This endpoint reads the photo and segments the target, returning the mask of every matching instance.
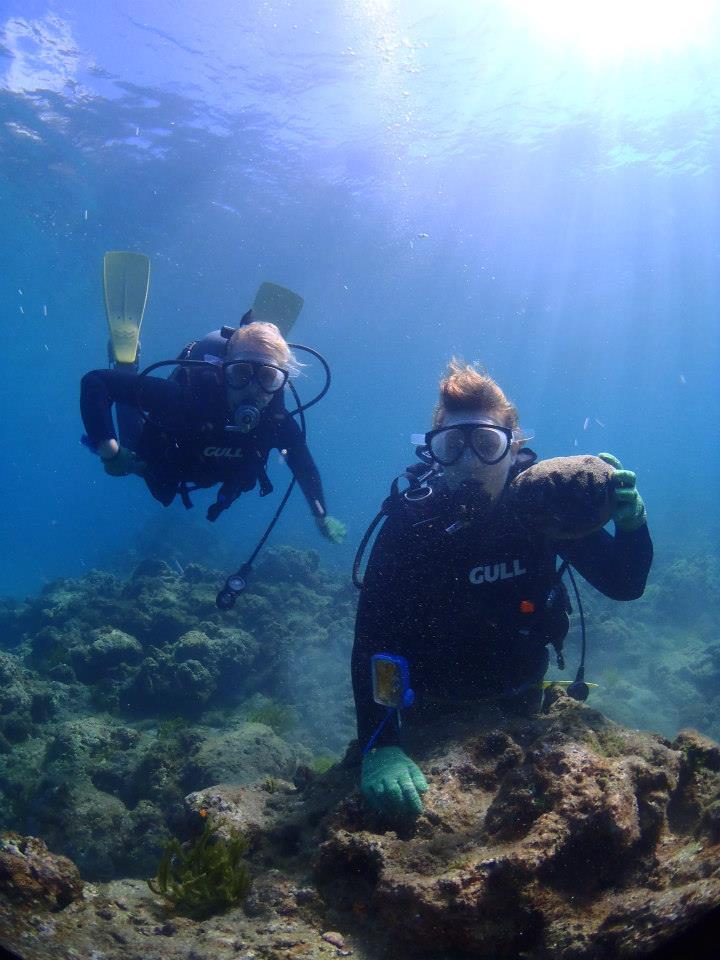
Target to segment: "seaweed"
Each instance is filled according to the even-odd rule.
[[[171,909],[180,914],[201,921],[240,903],[248,894],[252,884],[249,865],[243,858],[249,844],[241,831],[231,830],[228,839],[217,837],[220,825],[206,821],[202,833],[188,845],[184,845],[176,838],[172,838],[166,846],[154,879],[146,881],[153,892],[164,897]]]
[[[325,773],[338,763],[338,758],[333,756],[318,755],[313,758],[309,765],[311,770],[315,773],[321,775]]]
[[[175,717],[162,720],[157,724],[157,739],[163,741],[168,741],[178,737],[178,735],[186,731],[190,725],[189,721],[184,717]]]

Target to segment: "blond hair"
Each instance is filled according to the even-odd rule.
[[[490,414],[496,414],[503,425],[513,429],[518,426],[519,420],[517,408],[506,396],[495,380],[475,365],[469,365],[456,358],[452,358],[439,385],[439,399],[433,414],[433,427],[440,427],[446,414],[479,409]]]
[[[233,359],[239,355],[245,353],[266,356],[271,362],[293,374],[298,373],[301,365],[297,361],[277,326],[273,323],[261,321],[254,321],[241,327],[234,332],[229,341],[226,355],[227,359]]]

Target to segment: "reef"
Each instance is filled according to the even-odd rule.
[[[17,902],[0,887],[0,944],[32,960],[48,957],[62,945],[66,956],[195,958],[266,957],[274,960],[352,956],[361,960],[428,957],[523,958],[527,960],[570,960],[650,957],[663,950],[681,950],[690,929],[714,915],[720,896],[720,746],[690,730],[672,740],[623,728],[558,691],[547,715],[485,728],[466,727],[414,754],[429,778],[424,813],[403,832],[368,815],[357,792],[358,754],[351,748],[343,761],[321,776],[299,768],[291,782],[207,786],[183,799],[183,827],[197,836],[209,822],[222,837],[244,836],[252,887],[241,902],[201,922],[181,916],[137,880],[85,886],[65,905]]]
[[[600,682],[584,706],[553,690],[549,712],[539,718],[439,731],[412,752],[431,783],[423,814],[411,830],[368,817],[357,791],[359,757],[355,747],[338,763],[355,731],[349,675],[355,596],[345,577],[322,569],[316,555],[284,547],[267,552],[233,612],[220,614],[213,601],[222,574],[191,563],[175,569],[160,560],[142,561],[126,578],[95,571],[80,579],[55,581],[33,599],[0,601],[0,946],[25,960],[48,957],[157,958],[325,958],[351,955],[359,960],[472,957],[577,960],[704,954],[687,946],[690,933],[715,919],[720,898],[720,747],[704,735],[720,737],[720,655],[716,626],[720,610],[717,562],[706,555],[680,557],[659,567],[642,600],[620,605],[581,588],[589,627],[588,680]],[[201,860],[217,872],[226,893],[215,901],[209,885],[196,903],[193,870]],[[570,668],[576,658],[577,610],[565,651]]]
[[[671,738],[681,728],[690,726],[715,739],[720,739],[720,638],[717,631],[720,618],[720,560],[713,550],[700,550],[672,559],[659,558],[642,599],[626,604],[614,603],[581,586],[588,625],[589,654],[587,679],[598,682],[600,687],[592,693],[592,703],[609,716],[625,725],[656,730]],[[579,632],[576,619],[566,646],[570,665],[574,655],[574,641]],[[550,675],[559,676],[551,667]]]
[[[231,613],[220,613],[213,600],[222,575],[194,564],[175,571],[162,561],[143,561],[127,579],[96,571],[79,580],[58,580],[24,603],[5,601],[0,607],[0,829],[42,837],[53,851],[71,857],[87,880],[107,880],[119,876],[143,877],[152,872],[173,832],[185,794],[211,782],[248,783],[263,777],[289,778],[298,766],[342,754],[354,727],[347,667],[352,639],[353,593],[344,580],[320,568],[317,555],[281,547],[266,553],[249,590]]]

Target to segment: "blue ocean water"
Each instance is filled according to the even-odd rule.
[[[0,830],[31,834],[76,862],[84,878],[95,881],[153,875],[169,839],[195,827],[187,796],[212,785],[307,783],[340,760],[357,730],[349,672],[356,593],[349,583],[355,550],[395,477],[415,458],[411,435],[429,429],[440,376],[453,355],[483,364],[515,402],[540,458],[609,451],[637,474],[656,550],[646,596],[628,604],[603,598],[578,576],[587,624],[589,705],[625,727],[648,729],[671,740],[687,726],[720,741],[720,507],[718,503],[720,372],[720,5],[702,0],[607,0],[256,0],[0,0],[0,463]],[[204,517],[215,491],[163,508],[137,477],[112,478],[81,443],[81,375],[108,362],[101,262],[107,250],[142,251],[152,261],[150,294],[142,331],[142,365],[175,357],[186,343],[242,317],[263,280],[289,287],[305,299],[291,338],[322,352],[332,368],[331,391],[307,416],[309,445],[322,474],[329,511],[348,525],[344,546],[324,542],[296,490],[243,599],[228,616],[212,603],[224,577],[249,557],[290,479],[279,454],[270,456],[273,497],[245,494],[212,525]],[[700,753],[717,758],[692,736],[674,743],[693,777],[667,790],[686,840],[708,785],[694,793]],[[588,753],[610,763],[655,741],[592,733],[606,722],[585,711]],[[687,890],[702,835],[716,835],[715,797],[702,812],[704,826],[669,868]],[[547,677],[572,681],[580,658],[580,606],[574,596],[565,672],[553,655]],[[322,370],[310,360],[295,384],[306,400],[322,386]],[[581,889],[596,843],[579,831]],[[652,827],[661,786],[638,806]],[[606,850],[601,872],[615,859],[613,839]],[[469,823],[464,805],[457,837]]]
[[[319,549],[325,562],[349,569],[355,547],[394,475],[414,458],[409,434],[427,429],[440,374],[452,354],[483,363],[517,403],[541,457],[609,450],[637,473],[660,559],[718,541],[718,490],[720,218],[716,161],[720,147],[719,24],[713,5],[687,4],[682,20],[663,31],[660,16],[635,22],[610,4],[585,25],[559,3],[545,5],[544,21],[518,0],[472,3],[301,0],[255,3],[123,0],[100,7],[88,0],[2,0],[0,7],[0,302],[2,314],[2,594],[24,596],[52,579],[122,562],[143,537],[171,559],[218,546],[242,561],[276,504],[247,495],[202,536],[198,531],[209,493],[187,514],[179,502],[164,512],[138,480],[111,479],[79,444],[78,380],[107,357],[100,264],[106,249],[140,250],[152,258],[152,286],[141,339],[144,362],[173,357],[187,341],[240,318],[263,279],[289,286],[306,299],[293,337],[324,352],[333,368],[333,386],[324,402],[308,414],[310,446],[322,471],[330,511],[349,525],[348,543],[340,549],[321,542],[298,493],[273,541]],[[309,395],[320,377],[310,368],[299,389]],[[272,476],[280,489],[284,467],[272,464]]]

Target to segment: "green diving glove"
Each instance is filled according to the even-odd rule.
[[[326,539],[336,544],[340,544],[344,541],[346,534],[346,525],[340,521],[328,515],[320,517],[316,517],[316,522],[321,535]]]
[[[597,456],[616,470],[613,479],[615,486],[615,505],[613,516],[616,528],[625,532],[633,532],[643,526],[647,520],[645,507],[642,499],[636,487],[636,474],[628,470],[624,470],[619,460],[609,453],[601,453]]]
[[[387,815],[404,820],[411,820],[421,813],[423,808],[420,794],[428,790],[428,786],[425,778],[419,767],[398,747],[381,747],[372,750],[363,757],[361,777],[361,793],[366,803],[374,812]]]
[[[102,462],[106,473],[111,476],[120,477],[127,476],[131,474],[142,476],[145,472],[146,464],[139,460],[134,452],[121,446],[115,455],[109,458],[102,458]]]

